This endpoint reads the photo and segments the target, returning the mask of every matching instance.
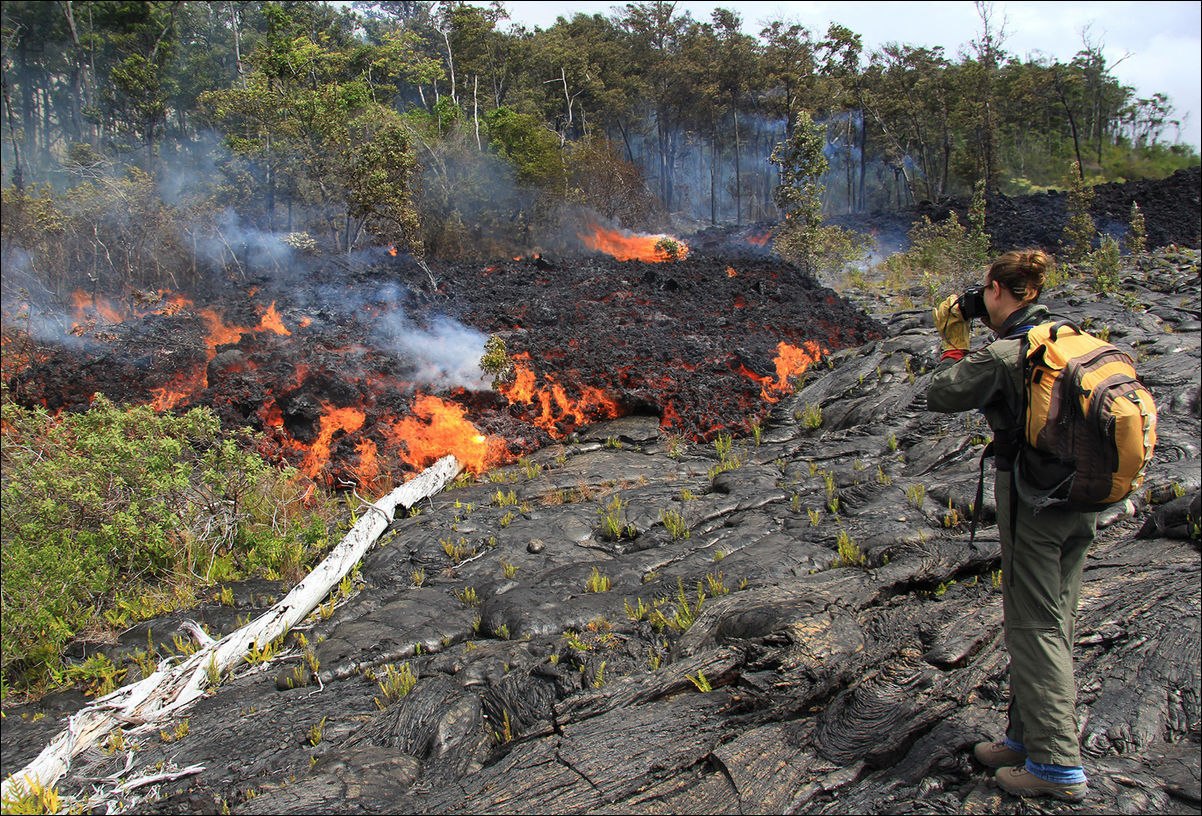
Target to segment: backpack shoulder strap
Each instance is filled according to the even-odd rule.
[[[1011,339],[1020,338],[1025,340],[1028,334],[1038,324],[1030,323],[1018,325],[1010,329],[1001,339]]]

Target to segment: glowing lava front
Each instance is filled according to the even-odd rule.
[[[781,341],[776,348],[778,352],[774,362],[777,375],[775,381],[770,377],[757,375],[741,365],[739,371],[745,376],[761,384],[763,398],[770,403],[775,403],[791,389],[790,379],[804,373],[812,363],[819,361],[825,352],[816,341],[806,340],[800,348]]]
[[[467,470],[479,474],[503,460],[507,452],[505,442],[501,437],[484,435],[466,418],[465,409],[461,406],[432,395],[418,395],[413,402],[412,414],[392,424],[392,433],[402,459],[415,468],[421,470],[448,453],[454,454]]]
[[[608,230],[591,224],[591,232],[579,234],[579,238],[590,249],[608,254],[621,261],[636,260],[648,262],[665,262],[682,260],[688,256],[689,249],[686,243],[668,235],[635,233],[624,230]]]
[[[554,438],[561,438],[575,428],[597,420],[614,418],[620,415],[620,408],[616,401],[600,389],[588,386],[580,386],[580,397],[576,399],[571,398],[564,387],[551,375],[545,375],[546,386],[538,387],[536,375],[529,366],[529,353],[523,352],[513,355],[515,374],[513,382],[499,387],[511,404],[525,404],[535,408],[537,414],[532,421]]]

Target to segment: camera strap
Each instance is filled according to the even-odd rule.
[[[983,491],[985,460],[993,456],[995,451],[995,441],[990,441],[983,450],[979,460],[979,475],[970,528],[970,547],[973,545],[980,517],[983,498]]]

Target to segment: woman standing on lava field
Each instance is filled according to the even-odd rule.
[[[1001,789],[1019,796],[1048,796],[1077,803],[1085,798],[1088,783],[1082,766],[1075,713],[1076,692],[1072,654],[1075,619],[1087,549],[1095,539],[1097,514],[1050,507],[1036,511],[1016,490],[1014,468],[1023,413],[1023,364],[1026,330],[1049,319],[1047,307],[1036,304],[1051,260],[1041,250],[1009,251],[990,264],[983,288],[947,298],[934,309],[934,322],[941,336],[943,354],[927,393],[928,408],[942,413],[981,410],[994,432],[995,494],[1001,548],[1005,642],[1010,658],[1010,698],[1007,729],[1002,740],[975,744],[974,757],[985,766],[996,769],[995,779]],[[986,346],[970,353],[968,318],[979,316],[998,337]]]

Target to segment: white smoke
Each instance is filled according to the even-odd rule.
[[[196,247],[199,256],[220,268],[232,263],[245,265],[258,270],[286,270],[296,251],[288,242],[286,233],[270,232],[243,225],[239,216],[231,207],[221,213],[213,231],[198,231],[203,235],[197,240]]]
[[[32,267],[33,259],[22,247],[6,246],[4,250],[4,261],[0,275],[0,319],[6,331],[23,332],[36,341],[83,347],[93,341],[84,333],[74,334],[70,331],[75,321],[61,305],[57,296],[48,289]]]
[[[377,348],[404,358],[414,366],[410,375],[419,387],[442,389],[460,387],[471,390],[487,390],[492,384],[479,365],[488,336],[445,315],[434,316],[425,325],[418,325],[407,313],[403,304],[409,290],[395,282],[386,282],[371,295],[339,292],[335,301],[339,311],[349,314],[363,308],[377,309],[381,315],[372,322],[371,342]]]
[[[381,318],[376,324],[375,339],[390,350],[412,359],[416,368],[415,383],[420,386],[441,388],[460,387],[471,390],[488,390],[490,381],[479,365],[487,336],[448,317],[437,317],[426,327],[416,325],[401,311],[396,311]]]

